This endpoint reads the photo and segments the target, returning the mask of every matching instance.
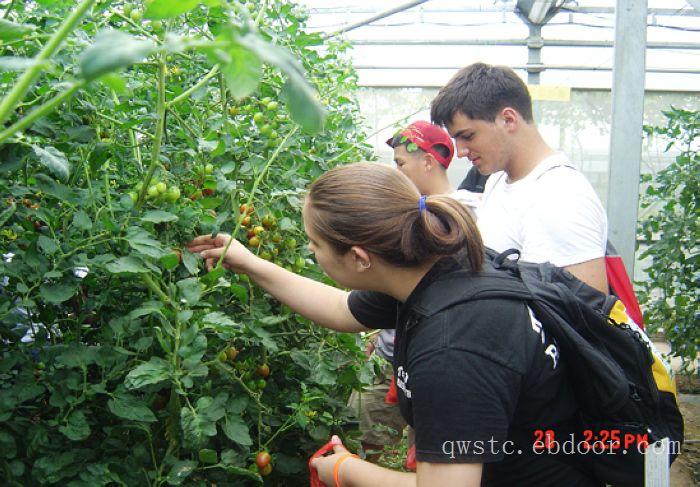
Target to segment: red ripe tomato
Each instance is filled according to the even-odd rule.
[[[268,365],[267,364],[263,364],[259,366],[258,366],[256,370],[256,373],[259,377],[266,378],[270,375],[270,369]]]
[[[256,463],[259,469],[263,469],[268,466],[269,466],[271,460],[271,456],[268,452],[263,450],[259,452],[256,458]]]

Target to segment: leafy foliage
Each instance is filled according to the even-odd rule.
[[[284,0],[255,3],[204,1],[95,2],[76,29],[64,29],[59,50],[41,63],[30,62],[78,3],[48,0],[16,6],[0,24],[1,56],[13,58],[15,71],[0,71],[0,81],[10,115],[0,137],[0,344],[0,473],[5,485],[254,485],[263,481],[253,461],[259,449],[270,450],[274,470],[267,479],[274,485],[305,485],[305,458],[348,421],[345,398],[369,373],[355,337],[326,332],[296,315],[242,277],[217,270],[207,273],[199,259],[183,247],[196,234],[225,231],[236,235],[262,257],[320,280],[321,274],[305,247],[299,212],[306,184],[333,165],[368,157],[354,96],[356,76],[343,57],[345,46],[304,31],[305,13]],[[39,76],[27,85],[26,97],[16,87],[26,70],[37,68]],[[260,364],[269,364],[269,378],[255,375]],[[258,225],[263,230],[252,236],[246,233]]]
[[[651,136],[659,136],[668,140],[667,151],[675,147],[679,152],[674,161],[654,176],[642,175],[642,182],[648,184],[641,200],[641,208],[652,210],[640,223],[639,230],[646,248],[640,255],[642,259],[651,258],[651,265],[645,269],[649,279],[638,283],[641,287],[640,299],[646,306],[646,313],[652,328],[662,328],[673,349],[674,353],[682,358],[686,367],[696,359],[700,345],[700,288],[697,283],[700,272],[700,156],[697,151],[700,138],[700,112],[674,108],[664,113],[667,119],[667,126],[647,127],[646,132]]]

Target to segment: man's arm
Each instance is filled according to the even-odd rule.
[[[568,271],[580,280],[605,294],[608,294],[609,288],[607,278],[606,266],[604,257],[599,258],[576,264],[564,267]]]

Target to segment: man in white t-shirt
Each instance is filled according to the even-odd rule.
[[[565,155],[556,152],[548,146],[537,129],[532,114],[532,103],[526,85],[510,68],[476,63],[461,69],[439,92],[431,104],[431,119],[437,124],[444,125],[455,140],[458,157],[468,157],[481,174],[489,175],[481,202],[476,211],[479,226],[485,245],[497,251],[503,251],[514,248],[520,251],[522,260],[534,262],[549,261],[568,270],[584,282],[606,293],[608,289],[604,260],[607,237],[607,220],[602,204],[589,182],[568,160]]]

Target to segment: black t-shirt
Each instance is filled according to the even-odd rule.
[[[473,300],[453,306],[432,316],[418,320],[412,319],[409,310],[432,281],[450,272],[454,264],[442,262],[425,276],[403,305],[387,295],[365,291],[352,291],[348,301],[351,312],[359,322],[370,328],[389,328],[396,324],[394,365],[401,413],[416,432],[416,460],[434,463],[484,463],[482,486],[599,486],[574,467],[557,459],[533,453],[533,442],[543,436],[538,432],[554,429],[556,439],[561,441],[556,425],[571,419],[576,414],[576,405],[555,345],[545,334],[524,302],[504,299]]]

